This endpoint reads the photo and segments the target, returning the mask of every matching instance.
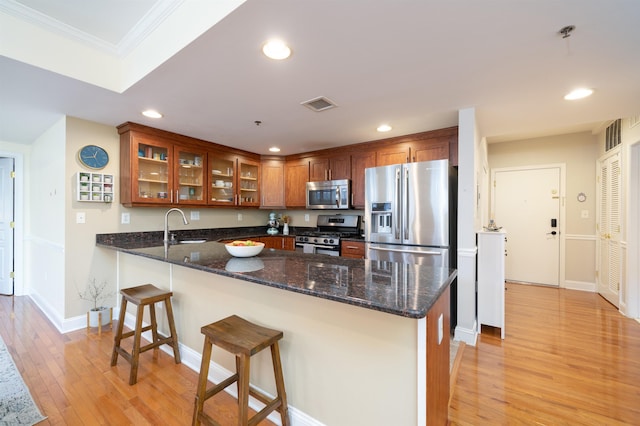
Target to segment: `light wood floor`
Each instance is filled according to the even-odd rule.
[[[97,329],[89,334],[82,330],[61,335],[49,322],[28,297],[14,297],[0,296],[0,333],[35,401],[43,414],[48,417],[41,425],[190,425],[198,374],[184,365],[176,365],[172,357],[160,350],[154,360],[154,350],[141,354],[137,385],[128,386],[129,369],[130,365],[120,357],[117,366],[110,368],[110,360],[113,343],[113,334],[109,329],[98,336]],[[222,392],[206,402],[205,411],[223,425],[236,425],[236,410],[235,399]],[[259,425],[274,425],[270,422],[263,421]]]
[[[449,413],[450,425],[502,425],[506,424],[547,425],[571,424],[606,425],[640,424],[640,324],[619,314],[616,309],[598,295],[590,293],[531,286],[508,284],[506,340],[482,333],[476,347],[466,346],[463,351]],[[100,337],[94,332],[88,335],[84,330],[60,335],[27,297],[0,297],[0,333],[41,411],[49,418],[41,424],[103,425],[185,425],[190,424],[197,374],[184,365],[175,365],[172,357],[161,351],[155,360],[152,351],[142,354],[138,385],[128,386],[129,364],[122,360],[113,369],[109,366],[113,335],[108,330]],[[235,424],[235,400],[223,393],[206,410],[224,425]]]
[[[640,323],[621,315],[616,309],[597,294],[584,292],[508,283],[506,294],[506,337],[504,341],[490,333],[482,334],[476,347],[467,345],[464,350],[449,411],[450,424],[455,425],[640,425]]]

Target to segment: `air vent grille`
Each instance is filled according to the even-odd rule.
[[[305,106],[314,111],[318,112],[333,108],[337,106],[334,102],[325,97],[319,97],[300,103]]]
[[[616,119],[611,125],[606,128],[605,147],[605,151],[609,151],[617,146],[621,143],[621,119]]]

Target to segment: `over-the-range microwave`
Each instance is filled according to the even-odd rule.
[[[349,209],[350,185],[350,180],[345,179],[343,180],[338,180],[307,182],[306,187],[306,209]]]

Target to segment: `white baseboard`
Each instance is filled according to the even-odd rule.
[[[569,280],[565,280],[563,288],[568,289],[584,291],[591,292],[596,292],[596,284],[592,282],[573,281]]]
[[[477,340],[477,323],[474,323],[474,329],[469,329],[458,326],[456,326],[454,334],[454,340],[463,342],[468,345],[476,346]]]

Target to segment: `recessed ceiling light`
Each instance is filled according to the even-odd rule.
[[[149,118],[162,118],[163,116],[162,114],[154,110],[146,110],[142,112],[143,115]]]
[[[566,100],[575,100],[584,98],[590,96],[593,92],[593,90],[588,88],[580,88],[574,90],[568,94],[564,96],[565,101]]]
[[[274,146],[274,147],[269,148],[269,151],[272,152],[280,152],[280,148]]]
[[[264,54],[268,57],[272,59],[278,60],[282,60],[288,58],[291,54],[291,50],[283,41],[274,39],[275,40],[270,40],[264,44],[262,50]]]
[[[390,125],[386,124],[383,124],[377,127],[377,129],[378,132],[387,132],[393,129],[392,128]]]

